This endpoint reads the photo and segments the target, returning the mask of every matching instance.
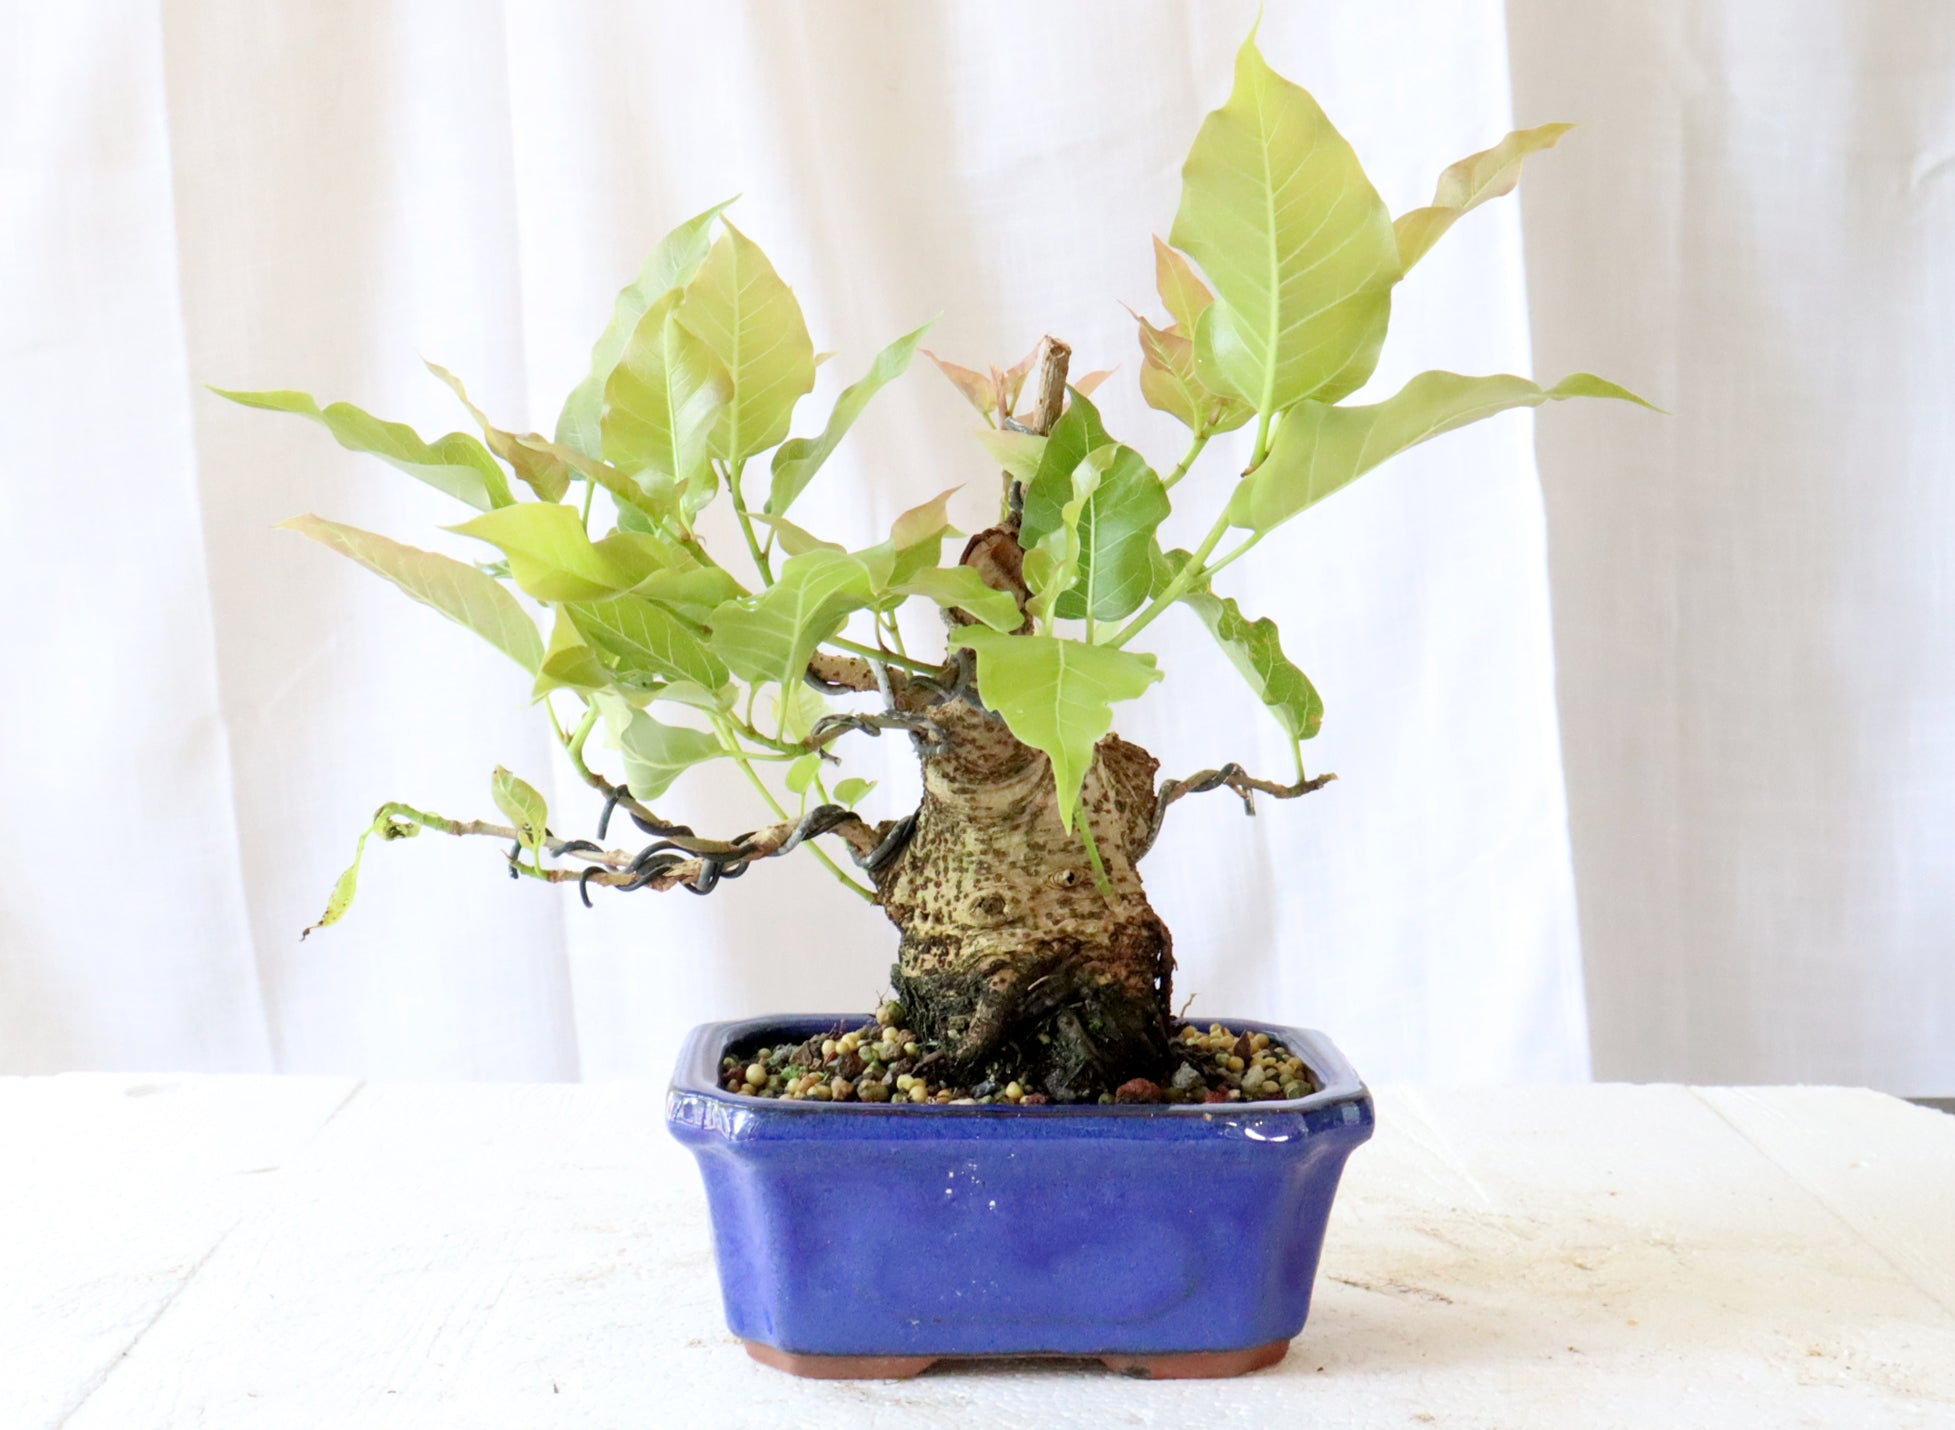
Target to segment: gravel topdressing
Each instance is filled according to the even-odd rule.
[[[720,1086],[728,1092],[786,1100],[954,1105],[1043,1105],[1050,1100],[1028,1080],[985,1081],[971,1086],[930,1076],[942,1063],[942,1053],[907,1030],[902,1005],[890,1002],[871,1020],[852,1030],[843,1025],[801,1043],[764,1046],[722,1060]],[[1176,1062],[1166,1084],[1137,1078],[1098,1098],[1099,1103],[1220,1103],[1301,1098],[1316,1089],[1316,1082],[1301,1060],[1264,1033],[1239,1032],[1213,1022],[1205,1030],[1189,1023],[1179,1026],[1173,1046]]]

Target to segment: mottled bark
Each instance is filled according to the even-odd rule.
[[[1089,821],[1109,885],[1099,884],[1081,840],[1060,823],[1048,758],[1017,741],[995,715],[961,700],[932,710],[949,737],[949,749],[922,762],[924,789],[913,832],[902,853],[877,874],[884,909],[902,933],[893,982],[915,1029],[942,1041],[948,1061],[968,1076],[1030,1074],[1048,1095],[1064,1100],[1090,1098],[1136,1076],[1159,1076],[1167,1059],[1172,960],[1170,933],[1148,902],[1135,864],[1152,828],[1156,802],[1154,757],[1115,736],[1102,740],[1084,788],[1080,816]]]

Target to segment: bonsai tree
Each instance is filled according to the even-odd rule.
[[[1050,337],[1009,370],[940,365],[987,421],[979,435],[1004,472],[997,523],[953,547],[943,492],[906,511],[879,544],[852,551],[796,524],[794,506],[872,398],[911,364],[922,328],[889,344],[807,435],[790,435],[820,362],[791,289],[718,204],[662,239],[618,304],[550,437],[499,429],[438,366],[480,431],[425,440],[406,427],[295,392],[224,392],[236,402],[311,417],[346,447],[375,455],[473,509],[453,530],[484,545],[474,565],[308,514],[285,524],[371,569],[502,650],[523,668],[570,764],[601,801],[593,840],[571,837],[530,783],[498,767],[490,790],[501,818],[459,820],[394,802],[381,807],[358,844],[434,831],[507,840],[511,876],[599,889],[713,892],[771,859],[805,850],[886,913],[901,935],[892,980],[912,1033],[964,1077],[1024,1076],[1055,1100],[1091,1099],[1132,1078],[1159,1076],[1170,1058],[1172,942],[1139,873],[1176,801],[1208,790],[1292,800],[1334,778],[1306,774],[1301,750],[1324,718],[1318,691],[1283,651],[1273,621],[1243,613],[1217,580],[1292,519],[1408,447],[1500,411],[1572,397],[1640,398],[1587,373],[1544,387],[1523,377],[1425,372],[1382,401],[1348,404],[1378,363],[1396,284],[1459,217],[1515,186],[1525,156],[1554,145],[1569,125],[1525,129],[1445,170],[1432,203],[1393,220],[1352,151],[1309,94],[1269,69],[1251,38],[1238,54],[1232,94],[1197,133],[1168,241],[1154,244],[1163,323],[1137,316],[1142,396],[1189,428],[1188,449],[1167,469],[1107,431],[1089,395],[1102,373],[1068,386],[1069,349]],[[1162,782],[1150,753],[1112,732],[1116,710],[1160,679],[1156,621],[1175,607],[1193,612],[1297,751],[1295,770],[1256,775],[1230,762]],[[869,785],[840,773],[852,741],[888,732],[910,741],[921,768],[921,798],[904,817],[872,823],[852,810]],[[698,831],[673,808],[675,781],[715,759],[736,763],[775,814],[763,828]],[[1253,449],[1241,473],[1195,471],[1211,438],[1253,424]],[[1177,502],[1197,506],[1209,525],[1194,550],[1163,550],[1156,533]],[[942,647],[906,649],[895,612],[916,601],[942,612]],[[698,517],[718,499],[730,503],[744,549],[710,551]],[[315,929],[341,918],[356,893],[357,853]],[[649,842],[612,847],[619,811]],[[618,756],[607,773],[590,740],[599,727]]]

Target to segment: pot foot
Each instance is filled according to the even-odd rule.
[[[1109,1369],[1134,1378],[1153,1379],[1201,1379],[1234,1377],[1268,1367],[1283,1360],[1291,1343],[1287,1340],[1278,1340],[1258,1346],[1238,1350],[1174,1353],[1151,1355],[1107,1355],[1099,1357]]]
[[[1279,1363],[1287,1353],[1290,1341],[1280,1340],[1240,1350],[1149,1354],[1118,1354],[1054,1357],[1071,1360],[1098,1360],[1118,1374],[1144,1379],[1199,1379],[1235,1377]],[[942,1358],[955,1361],[990,1357],[951,1357],[800,1354],[785,1351],[761,1342],[745,1340],[746,1351],[756,1361],[798,1377],[814,1379],[908,1379],[916,1376]]]
[[[818,1379],[912,1379],[934,1363],[938,1357],[925,1356],[828,1355],[791,1353],[752,1339],[744,1342],[749,1356],[763,1364],[801,1378]]]

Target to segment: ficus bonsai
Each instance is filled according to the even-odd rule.
[[[566,837],[533,785],[498,767],[491,787],[500,820],[455,820],[397,803],[382,806],[359,845],[435,831],[506,839],[511,874],[580,888],[712,891],[765,860],[806,848],[901,931],[892,982],[913,1030],[967,1077],[1029,1075],[1051,1099],[1077,1101],[1164,1068],[1171,1028],[1172,939],[1149,902],[1138,869],[1177,799],[1213,788],[1290,800],[1334,778],[1306,775],[1301,752],[1324,715],[1318,691],[1282,650],[1274,623],[1244,614],[1215,580],[1293,518],[1409,446],[1503,410],[1571,397],[1641,398],[1587,373],[1544,387],[1522,377],[1425,372],[1377,403],[1346,404],[1375,370],[1398,281],[1466,211],[1515,187],[1525,156],[1556,144],[1568,125],[1521,130],[1444,171],[1432,203],[1393,220],[1348,145],[1308,93],[1269,69],[1251,38],[1237,56],[1233,92],[1196,135],[1168,242],[1154,241],[1163,324],[1138,317],[1142,396],[1189,428],[1188,450],[1166,471],[1105,430],[1085,379],[1068,387],[1069,349],[1050,338],[1008,371],[939,364],[987,420],[980,436],[1005,472],[998,522],[947,553],[946,492],[903,513],[882,543],[852,552],[795,524],[792,508],[877,391],[906,371],[922,328],[881,351],[812,435],[789,436],[819,361],[795,298],[758,247],[714,206],[664,237],[618,304],[550,438],[498,429],[438,367],[481,430],[426,441],[406,427],[295,392],[225,392],[240,403],[299,414],[475,509],[455,530],[489,548],[475,565],[310,515],[288,522],[488,640],[523,667],[571,765],[603,800],[595,841]],[[1112,732],[1115,710],[1161,678],[1144,640],[1176,606],[1196,615],[1298,752],[1293,778],[1260,778],[1231,763],[1158,783],[1156,758]],[[739,766],[775,815],[766,827],[709,838],[672,816],[670,788],[691,767],[723,758]],[[921,797],[912,813],[873,824],[852,810],[867,782],[836,776],[852,737],[889,731],[909,739],[921,766]],[[1253,423],[1253,450],[1240,474],[1196,470],[1212,437]],[[906,649],[894,613],[911,601],[942,611],[942,649]],[[1175,503],[1197,506],[1210,523],[1194,550],[1163,550],[1156,534]],[[724,495],[745,549],[709,551],[697,519]],[[355,893],[358,853],[315,927],[340,919]],[[600,771],[589,738],[600,725],[621,757],[622,780]],[[651,840],[640,849],[605,844],[617,810]]]

